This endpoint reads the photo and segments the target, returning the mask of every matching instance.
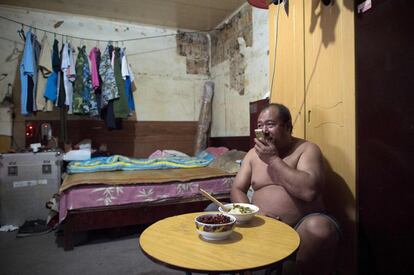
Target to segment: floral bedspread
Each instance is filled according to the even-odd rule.
[[[212,194],[224,194],[229,193],[234,177],[224,177],[220,178],[197,180],[186,182],[174,182],[158,184],[134,185],[92,185],[80,186],[76,188],[70,188],[61,193],[59,208],[59,221],[61,222],[66,218],[68,210],[115,205],[123,205],[133,203],[146,202],[150,203],[180,198],[189,198],[200,195],[198,189],[201,188]]]

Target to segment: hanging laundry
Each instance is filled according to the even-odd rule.
[[[41,49],[41,45],[39,41],[37,40],[37,36],[34,34],[32,34],[32,39],[34,52],[34,56],[35,60],[36,68],[34,72],[33,79],[33,101],[32,108],[33,112],[37,111],[38,110],[36,102],[37,96],[37,85],[39,73],[38,72],[38,67]],[[36,28],[35,31],[36,33]],[[29,104],[28,107],[29,109]]]
[[[59,56],[59,48],[58,44],[59,44],[58,40],[54,39],[52,54],[51,61],[52,59],[52,72],[50,76],[48,77],[45,90],[44,95],[49,102],[55,103],[57,98],[58,92],[58,76],[60,69],[60,64],[61,64]]]
[[[97,104],[94,91],[92,85],[91,74],[90,74],[88,58],[86,54],[86,48],[84,45],[82,48],[78,48],[78,56],[76,62],[76,78],[74,83],[73,102],[73,112],[79,114],[88,114],[91,116],[98,116]]]
[[[56,106],[62,109],[63,108],[65,108],[65,104],[66,98],[64,83],[63,78],[64,78],[64,74],[61,68],[62,64],[62,60],[63,54],[65,47],[65,43],[63,43],[63,37],[62,40],[62,46],[58,56],[59,58],[59,68],[57,82],[57,95]]]
[[[101,102],[102,100],[102,95],[101,91],[102,83],[102,79],[99,73],[99,69],[101,61],[101,53],[99,49],[98,48],[94,48],[97,49],[94,51],[95,55],[96,68],[95,72],[97,76],[97,83],[96,80],[94,85],[94,81],[92,78],[92,84],[95,91],[95,94],[97,102],[97,106],[100,117],[102,118],[102,112],[101,114],[102,106]]]
[[[74,50],[71,47],[70,43],[65,43],[64,46],[62,53],[62,60],[61,69],[63,73],[63,81],[65,93],[65,105],[69,107],[68,111],[68,115],[73,113],[72,107],[73,102],[73,81],[75,80],[76,74],[74,58],[73,54]]]
[[[103,108],[107,105],[109,101],[114,99],[119,98],[119,92],[117,87],[114,73],[113,69],[111,65],[111,57],[109,51],[109,44],[105,50],[103,55],[101,56],[101,60],[99,68],[99,73],[102,79],[101,92],[101,108]]]
[[[125,89],[127,97],[129,110],[131,112],[135,111],[135,105],[133,96],[132,85],[134,78],[132,71],[127,59],[126,53],[126,49],[125,47],[121,49],[121,65],[122,77],[125,81]]]
[[[92,89],[92,84],[88,82],[88,76],[84,77],[83,73],[84,65],[85,61],[81,53],[82,49],[78,47],[78,55],[76,61],[76,77],[74,82],[73,97],[73,114],[79,114],[83,115],[89,113],[89,108],[88,103],[83,96],[84,90]]]
[[[26,33],[26,39],[23,54],[22,60],[20,66],[21,91],[21,115],[28,115],[29,113],[27,107],[28,99],[28,95],[33,93],[33,86],[31,86],[32,92],[29,94],[29,82],[33,82],[33,77],[36,66],[35,61],[31,29]]]
[[[106,106],[102,106],[102,94],[101,90],[102,84],[102,79],[100,74],[98,74],[98,77],[99,85],[95,90],[98,107],[99,114],[101,118],[105,121],[105,124],[108,130],[111,130],[119,128],[116,120],[114,115],[113,106],[113,100],[109,100]],[[98,48],[95,52],[96,65],[98,69],[99,67],[100,69],[101,59],[101,53],[99,49]]]
[[[72,85],[72,95],[66,93],[66,99],[65,103],[68,107],[69,106],[68,114],[70,114],[72,113],[73,103],[73,84],[76,78],[76,74],[75,55],[75,49],[70,45],[72,44],[68,43],[69,63],[70,61],[67,73],[68,78]]]
[[[53,70],[52,67],[52,57],[51,50],[46,33],[45,33],[42,39],[41,48],[38,66],[38,77],[37,84],[36,103],[38,111],[53,111],[53,106],[52,102],[45,97],[45,91],[47,83],[47,79],[51,76]]]
[[[97,63],[97,55],[101,56],[100,55],[100,51],[97,47],[93,47],[89,54],[89,57],[91,65],[91,71],[92,85],[94,90],[96,90],[98,89],[100,85],[99,80],[99,73]]]
[[[114,109],[115,117],[118,118],[127,118],[129,114],[129,111],[127,95],[125,91],[125,83],[123,79],[122,78],[121,67],[120,48],[118,47],[113,51],[114,57],[114,72],[115,76],[116,84],[117,85],[120,97],[118,99],[114,100]]]

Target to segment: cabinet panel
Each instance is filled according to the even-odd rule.
[[[354,29],[349,27],[354,25],[353,11],[349,9],[345,3],[337,2],[330,6],[323,6],[319,0],[305,1],[305,69],[306,119],[306,138],[320,145],[328,161],[335,170],[347,183],[353,195],[355,196],[355,104]]]
[[[291,111],[293,123],[293,135],[303,138],[305,136],[304,119],[305,110],[304,99],[304,69],[303,26],[303,0],[290,0],[288,7],[283,4],[277,5],[270,5],[269,10],[269,49],[270,73],[271,101],[286,105]]]
[[[328,165],[326,184],[324,194],[325,202],[329,211],[340,221],[344,232],[343,242],[341,243],[340,270],[346,274],[355,274],[356,266],[356,225],[355,188],[356,169],[355,154],[355,66],[353,1],[348,0],[340,1],[335,1],[333,5],[325,6],[318,0],[304,1],[304,50],[306,119],[305,126],[306,138],[320,146]]]

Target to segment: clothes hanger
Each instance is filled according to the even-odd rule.
[[[21,28],[21,29],[17,31],[19,35],[20,38],[24,41],[26,41],[26,38],[24,32],[24,26],[22,23]]]

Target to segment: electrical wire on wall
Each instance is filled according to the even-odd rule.
[[[276,76],[276,63],[277,49],[278,39],[279,21],[280,5],[278,5],[275,22],[275,35],[274,52],[273,67],[273,71],[270,86],[270,93],[269,98],[270,102],[272,100],[273,86]]]
[[[280,9],[281,5],[278,5],[275,22],[275,40],[273,66],[273,70],[270,87],[270,91],[269,100],[271,101],[273,97],[272,98],[273,90],[273,85],[276,79],[276,63],[277,57],[276,59],[277,53],[278,38],[279,24],[279,19]],[[294,127],[301,113],[304,103],[303,103],[295,117],[292,124]],[[286,4],[287,3],[283,0],[278,0],[280,4],[282,1],[285,6]]]
[[[54,32],[44,29],[32,26],[3,16],[0,16],[0,18],[8,21],[13,22],[22,26],[22,29],[18,31],[18,32],[20,36],[24,27],[33,28],[31,29],[42,31],[46,33],[52,34],[56,37],[57,36],[65,37],[66,39],[70,38],[89,41],[102,42],[108,42],[108,40],[96,39],[87,38],[64,34],[62,33]],[[153,36],[145,37],[134,38],[118,40],[110,40],[110,42],[118,43],[122,43],[124,42],[140,40],[149,39],[159,38],[162,37],[174,36],[178,33],[172,33],[170,34],[166,34]],[[185,32],[188,33],[202,33],[200,32]]]
[[[214,31],[220,31],[224,28],[219,28],[213,29],[209,31],[183,31],[177,30],[177,32],[166,34],[152,36],[131,38],[118,40],[107,40],[81,37],[77,36],[69,35],[62,33],[55,32],[40,28],[17,21],[0,15],[0,19],[3,19],[21,25],[21,30],[17,31],[22,39],[24,40],[24,33],[23,28],[26,27],[31,28],[35,31],[42,31],[46,33],[53,34],[56,39],[56,35],[57,36],[65,37],[67,41],[69,38],[76,39],[83,41],[94,41],[97,43],[102,42],[121,43],[133,41],[152,39],[166,37],[175,36],[181,32],[187,34],[204,34],[208,35]],[[247,28],[248,29],[252,27],[249,25],[239,30],[239,34],[240,33],[244,32]],[[62,21],[61,21],[57,23],[60,27]],[[237,36],[238,34],[233,34]]]

